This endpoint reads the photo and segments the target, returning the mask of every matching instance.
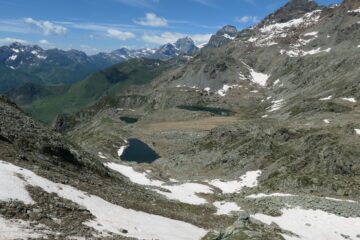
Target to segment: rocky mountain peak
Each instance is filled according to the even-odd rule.
[[[237,36],[238,32],[237,28],[235,26],[229,25],[227,25],[222,28],[214,35],[211,37],[209,43],[205,46],[208,48],[217,48],[222,46],[232,41]]]
[[[195,44],[193,40],[189,37],[185,37],[185,38],[178,39],[175,44],[175,46],[180,52],[181,53],[187,55],[192,55],[198,51],[198,49]]]
[[[236,36],[236,35],[238,32],[237,28],[234,26],[230,25],[226,25],[217,32],[216,35],[222,35],[227,34],[232,37]]]
[[[276,22],[278,23],[290,21],[290,20],[302,17],[305,13],[311,12],[315,10],[321,9],[321,8],[315,1],[311,0],[290,0],[289,2],[279,9],[264,19],[259,25],[263,25],[267,23],[272,23]]]

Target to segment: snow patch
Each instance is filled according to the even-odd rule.
[[[328,197],[324,197],[325,199],[333,201],[342,202],[357,203],[356,201],[344,199],[340,199]]]
[[[354,129],[356,134],[359,135],[360,135],[360,129]]]
[[[335,240],[344,239],[344,236],[348,236],[347,239],[357,239],[357,237],[360,233],[360,218],[347,218],[319,210],[306,210],[299,207],[291,209],[282,209],[282,215],[278,217],[274,217],[262,214],[254,214],[252,217],[267,224],[276,223],[281,228],[299,236],[295,236],[286,234],[282,234],[286,240],[300,240],[298,239],[307,240],[318,239]]]
[[[99,197],[86,193],[68,185],[53,182],[39,176],[28,170],[22,169],[14,165],[0,161],[0,176],[6,176],[7,182],[0,181],[0,188],[9,191],[6,195],[14,194],[11,198],[16,198],[18,194],[15,189],[23,190],[22,199],[29,202],[28,194],[25,188],[26,185],[36,186],[41,188],[48,193],[55,193],[60,197],[64,198],[86,208],[95,218],[95,219],[82,223],[99,231],[110,232],[131,238],[169,240],[167,239],[180,240],[188,240],[199,239],[206,234],[205,230],[184,222],[167,218],[160,216],[124,208],[106,201]],[[12,182],[15,187],[10,190],[9,188],[4,188],[4,186]],[[126,234],[122,233],[121,229],[125,229],[129,232]],[[21,179],[18,175],[22,175]]]
[[[240,211],[241,209],[236,203],[232,202],[221,201],[217,201],[212,204],[217,208],[216,216],[217,215],[227,215],[233,212]]]
[[[8,60],[15,61],[16,60],[18,56],[17,55],[13,55],[9,57]]]
[[[229,181],[225,181],[217,179],[209,181],[209,184],[218,188],[224,193],[235,193],[241,191],[242,188],[247,187],[251,188],[257,186],[258,182],[258,177],[262,174],[261,170],[256,170],[258,171],[249,171],[247,172],[237,180]]]
[[[279,82],[280,84],[280,79],[277,79],[273,84],[274,86],[278,84]]]
[[[347,11],[350,13],[360,13],[360,7],[359,9],[351,10]]]
[[[159,187],[163,185],[165,183],[162,181],[149,179],[149,178],[146,173],[141,173],[136,171],[130,166],[114,163],[108,162],[110,163],[105,163],[104,165],[113,170],[116,171],[129,178],[130,181],[132,182],[140,185],[153,186]]]
[[[12,51],[16,53],[19,53],[21,51],[17,50],[19,49],[11,48]]]
[[[319,32],[314,31],[316,32],[310,32],[303,35],[305,36],[317,36]]]
[[[168,191],[164,191],[157,189],[155,191],[160,194],[168,198],[168,199],[177,200],[181,202],[196,205],[206,204],[208,202],[196,194],[201,193],[213,193],[212,189],[208,186],[203,184],[195,183],[174,184],[170,185],[167,184],[163,181],[157,180],[153,180],[148,177],[147,173],[142,173],[135,171],[132,167],[114,163],[107,163],[104,165],[116,171],[117,171],[130,179],[130,181],[138,184],[147,186],[158,187]],[[177,181],[171,181],[174,183]]]
[[[154,190],[157,192],[162,195],[163,195],[169,199],[176,200],[185,203],[196,205],[206,204],[207,200],[198,196],[197,193],[209,194],[213,193],[212,189],[208,186],[203,184],[195,183],[183,183],[185,184],[173,185],[162,185],[161,188],[165,189],[168,191]]]
[[[225,34],[222,36],[228,39],[233,40],[235,39],[235,37],[231,37],[230,35],[226,34]]]
[[[121,157],[123,153],[128,146],[129,145],[123,145],[125,146],[121,146],[118,150],[117,153],[119,157]],[[125,143],[128,144],[127,140],[125,140]]]
[[[106,158],[103,154],[102,152],[98,152],[98,156],[103,159],[107,159]]]
[[[49,231],[44,229],[46,228],[42,226],[35,226],[30,222],[25,221],[21,220],[10,220],[0,217],[0,239],[12,240],[21,239],[29,239],[42,238],[46,238],[45,234],[41,234]]]
[[[276,193],[268,194],[260,193],[258,194],[254,194],[246,196],[246,198],[256,199],[260,198],[275,197],[293,197],[297,195],[282,193]]]
[[[324,119],[323,122],[327,124],[330,124],[330,120],[328,119]]]
[[[355,103],[357,102],[355,98],[353,97],[350,97],[346,98],[341,98],[342,100],[350,102]]]
[[[225,84],[224,86],[223,84],[223,88],[217,91],[216,93],[221,96],[223,97],[226,96],[227,92],[232,89],[239,87],[239,85],[238,84],[230,85]]]
[[[332,96],[328,96],[328,97],[321,98],[318,100],[322,101],[331,100],[332,98]]]
[[[272,107],[271,105],[268,109],[267,108],[268,112],[273,112],[278,110],[282,107],[284,103],[284,99],[279,99],[281,100],[276,100],[272,101]]]
[[[320,18],[321,10],[317,10],[306,14],[303,17],[286,22],[282,23],[277,23],[266,25],[259,29],[261,34],[257,34],[259,35],[248,40],[248,42],[254,42],[258,46],[269,46],[275,44],[274,39],[280,38],[284,38],[288,36],[288,34],[292,29],[302,27],[308,27],[316,23]]]
[[[266,74],[257,72],[255,70],[251,69],[250,68],[250,73],[252,78],[252,82],[253,82],[263,87],[265,87],[268,79],[269,79],[270,76]]]

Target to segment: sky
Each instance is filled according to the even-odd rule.
[[[44,48],[78,49],[90,54],[101,52],[106,52],[124,47],[135,48],[156,47],[165,43],[174,42],[179,38],[189,36],[198,44],[206,43],[211,35],[225,25],[230,24],[242,29],[253,25],[286,3],[288,0],[0,0],[0,45],[5,45],[15,41],[28,44],[37,44]],[[342,0],[317,0],[318,4],[327,5],[339,3]]]

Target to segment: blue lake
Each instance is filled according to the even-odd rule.
[[[160,157],[152,148],[145,143],[138,139],[134,138],[131,138],[127,140],[129,144],[129,145],[124,151],[120,158],[121,160],[126,161],[141,163],[151,163]]]

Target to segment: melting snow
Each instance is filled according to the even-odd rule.
[[[9,191],[5,196],[7,197],[14,194],[11,198],[19,198],[25,202],[29,203],[30,199],[25,187],[26,185],[37,186],[49,193],[55,193],[61,197],[67,199],[84,207],[89,210],[95,219],[85,222],[84,224],[99,231],[106,231],[134,238],[168,240],[168,239],[179,240],[190,240],[199,239],[206,234],[205,230],[184,222],[171,219],[156,215],[124,208],[106,201],[99,197],[87,193],[70,186],[52,182],[44,178],[39,176],[28,170],[22,169],[14,165],[0,161],[0,178],[7,181],[0,181],[1,194],[4,195],[4,191]],[[125,229],[129,232],[126,234],[122,233],[120,229]],[[12,184],[13,188],[9,189],[7,185]],[[24,179],[17,176],[19,173]],[[23,191],[21,195],[18,190]]]
[[[269,79],[270,76],[266,74],[262,73],[259,73],[255,71],[252,69],[250,69],[250,73],[252,77],[252,82],[253,82],[260,85],[261,86],[265,87],[268,79]]]
[[[297,195],[282,193],[276,193],[268,194],[261,193],[257,194],[253,194],[245,197],[248,198],[256,199],[258,198],[275,197],[292,197]]]
[[[228,39],[233,40],[235,39],[235,37],[231,37],[230,35],[226,34],[225,34],[222,36]]]
[[[217,208],[216,216],[217,215],[227,215],[231,213],[232,212],[240,211],[241,209],[236,203],[232,202],[221,201],[217,201],[212,204]]]
[[[279,99],[281,100],[276,100],[272,101],[273,105],[272,106],[268,108],[268,112],[273,112],[279,110],[282,106],[284,102],[284,99]]]
[[[110,168],[116,171],[129,178],[133,182],[141,185],[157,187],[167,190],[168,191],[163,191],[156,189],[155,191],[164,196],[170,199],[177,200],[185,203],[197,205],[206,204],[207,202],[206,200],[198,196],[197,193],[213,193],[212,189],[208,186],[203,184],[195,183],[188,183],[172,185],[169,185],[162,181],[150,179],[146,173],[136,172],[132,167],[114,163],[106,163],[105,165]]]
[[[318,34],[318,32],[311,32],[304,34],[304,36],[317,36]]]
[[[239,87],[240,86],[236,84],[232,85],[228,85],[227,84],[223,85],[223,88],[217,91],[217,94],[221,96],[226,96],[227,92],[232,89]]]
[[[331,48],[325,49],[326,50],[321,50],[321,48],[316,48],[318,49],[313,49],[308,51],[304,51],[299,49],[293,49],[288,51],[284,50],[281,50],[280,53],[282,54],[286,54],[291,57],[300,57],[309,55],[313,55],[326,52],[327,53],[329,53],[331,50]]]
[[[278,78],[273,84],[274,85],[276,85],[281,82],[280,81]]]
[[[332,98],[332,96],[328,96],[328,97],[321,98],[318,100],[322,101],[331,100]]]
[[[183,183],[185,184],[173,185],[162,185],[161,188],[163,188],[167,190],[168,191],[155,190],[160,194],[165,196],[169,199],[176,200],[185,203],[196,205],[206,204],[207,200],[198,196],[197,194],[200,193],[204,193],[209,194],[213,193],[212,189],[208,186],[203,184],[195,183]]]
[[[12,51],[16,53],[19,53],[21,51],[17,50],[19,49],[11,48]]]
[[[17,55],[13,55],[9,57],[8,60],[16,61],[14,60],[16,60],[18,56]]]
[[[341,98],[342,100],[351,102],[356,103],[357,102],[355,98],[351,97],[349,98]]]
[[[126,146],[122,146],[118,149],[117,153],[119,157],[121,157],[123,153],[128,146],[129,145],[124,145]],[[127,140],[125,140],[125,144],[126,142],[128,144]]]
[[[258,182],[257,178],[263,173],[259,170],[256,171],[248,171],[245,175],[241,176],[239,180],[229,181],[224,181],[217,179],[209,181],[209,184],[214,186],[220,189],[224,193],[235,193],[241,191],[241,189],[245,187],[249,187],[249,188],[257,186]]]
[[[106,166],[115,171],[116,171],[129,178],[131,182],[133,182],[141,185],[161,187],[164,183],[163,181],[149,179],[146,173],[141,173],[134,170],[131,166],[127,166],[119,164],[109,162],[104,165]]]
[[[324,119],[323,122],[327,124],[330,124],[330,120],[328,119]]]
[[[257,72],[249,66],[249,65],[242,61],[242,62],[248,69],[250,73],[251,77],[250,79],[252,82],[264,87],[266,86],[267,80],[268,80],[270,76],[266,74]],[[239,75],[240,79],[244,78],[244,80],[247,79],[241,72]]]
[[[360,135],[360,129],[354,129],[356,134],[359,135]]]
[[[333,201],[342,202],[357,203],[356,201],[344,199],[340,199],[328,197],[324,197],[325,199]]]
[[[45,237],[44,234],[40,234],[40,227],[34,227],[30,222],[19,220],[10,220],[0,217],[0,239],[12,240],[19,239],[30,239]]]
[[[247,80],[247,78],[244,74],[240,73],[239,74],[239,79],[242,80]]]
[[[359,9],[351,10],[347,11],[350,13],[360,13],[360,7]]]
[[[347,218],[319,210],[306,210],[299,207],[291,209],[282,209],[282,215],[278,217],[274,217],[262,214],[256,214],[251,216],[267,224],[276,223],[281,228],[298,235],[298,237],[286,234],[282,234],[286,240],[300,240],[298,239],[306,240],[321,239],[328,240],[351,239],[357,239],[357,237],[360,233],[360,218]]]
[[[255,42],[259,46],[268,46],[274,43],[273,39],[279,38],[283,38],[287,37],[287,32],[291,30],[293,28],[297,28],[301,26],[307,27],[317,22],[320,18],[320,10],[316,10],[316,11],[311,12],[304,15],[303,17],[289,21],[284,23],[277,23],[269,25],[263,26],[260,30],[261,35],[257,37],[253,37],[247,41],[251,42]]]
[[[98,156],[103,159],[107,159],[106,158],[103,154],[102,152],[98,152]]]

